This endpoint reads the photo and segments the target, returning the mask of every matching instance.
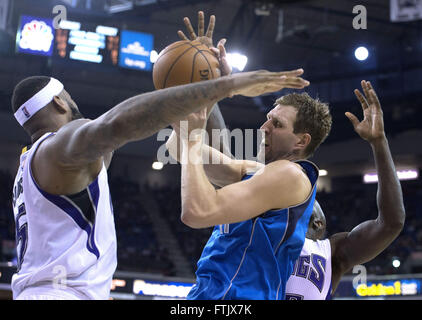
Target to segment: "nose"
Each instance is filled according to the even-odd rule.
[[[268,121],[264,122],[260,128],[262,130],[266,133],[265,134],[269,133],[270,129],[271,120],[266,120]]]

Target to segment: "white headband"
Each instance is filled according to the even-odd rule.
[[[27,101],[15,112],[14,116],[21,126],[33,116],[34,114],[47,105],[53,100],[54,96],[57,96],[64,88],[63,84],[59,81],[53,78],[51,78],[50,82],[41,90],[31,98]]]

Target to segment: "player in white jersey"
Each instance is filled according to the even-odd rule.
[[[116,267],[116,238],[112,206],[107,179],[107,170],[104,163],[96,179],[80,192],[69,196],[52,194],[42,190],[34,179],[30,165],[39,145],[47,138],[52,137],[55,133],[46,133],[21,155],[19,168],[15,181],[13,204],[14,212],[16,219],[16,226],[18,261],[17,272],[12,279],[12,287],[15,298],[24,299],[37,298],[40,293],[46,298],[87,299],[108,299],[110,291],[111,279]]]
[[[107,182],[107,170],[113,151],[129,142],[146,138],[208,105],[212,105],[222,99],[236,95],[258,96],[265,93],[278,91],[304,81],[294,72],[253,71],[156,91],[135,96],[124,101],[94,120],[84,119],[75,103],[60,81],[49,77],[37,76],[24,79],[13,89],[12,108],[16,119],[30,136],[33,146],[23,153],[14,186],[13,204],[16,227],[16,235],[18,259],[18,270],[11,280],[14,299],[109,299],[112,276],[116,267],[116,239],[110,194]]]
[[[317,239],[312,233],[312,224],[318,224],[320,220],[325,224],[325,218],[318,202],[315,201],[307,235],[299,257],[296,262],[291,275],[286,285],[286,300],[326,300],[331,298],[332,274],[331,246],[330,239]]]
[[[372,148],[378,176],[378,188],[377,199],[378,215],[376,219],[363,222],[349,232],[338,233],[326,238],[324,237],[326,229],[326,220],[324,214],[316,200],[309,225],[305,243],[299,258],[296,263],[294,270],[286,285],[286,299],[295,300],[316,300],[329,299],[336,289],[343,275],[356,265],[365,263],[373,259],[389,246],[402,230],[405,219],[405,213],[401,188],[395,169],[388,143],[384,129],[382,109],[377,96],[370,83],[362,80],[363,96],[358,89],[355,93],[363,108],[364,117],[361,122],[352,113],[346,113],[360,137],[369,142]]]

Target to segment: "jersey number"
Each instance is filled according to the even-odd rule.
[[[24,258],[25,253],[27,248],[28,232],[27,227],[26,212],[24,202],[18,207],[18,214],[15,221],[16,229],[16,235],[17,257],[17,272],[19,272],[21,268]]]

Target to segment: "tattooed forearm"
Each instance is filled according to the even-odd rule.
[[[150,136],[169,125],[184,118],[191,113],[198,111],[206,105],[212,104],[230,95],[229,79],[224,77],[218,79],[181,86],[164,89],[136,96],[126,100],[115,107],[101,117],[103,122],[110,125],[110,131],[106,135],[101,137],[101,139],[107,139],[114,144],[116,148],[130,141],[139,140]]]

